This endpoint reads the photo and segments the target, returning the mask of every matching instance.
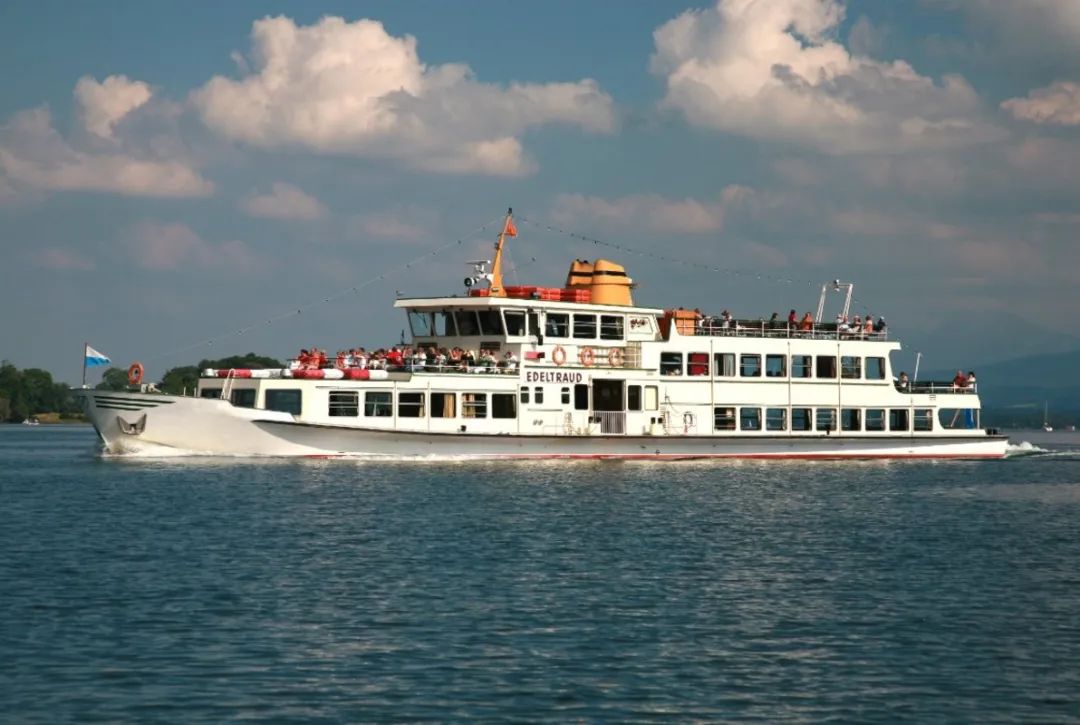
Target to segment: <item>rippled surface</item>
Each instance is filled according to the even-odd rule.
[[[0,720],[218,721],[244,718],[325,721],[518,719],[522,720],[1001,721],[1076,721],[1080,709],[1080,436],[1040,443],[1059,452],[994,462],[604,464],[418,464],[100,459],[91,429],[0,429]]]

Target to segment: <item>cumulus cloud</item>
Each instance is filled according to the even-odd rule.
[[[227,269],[232,273],[244,272],[254,266],[255,259],[244,243],[236,240],[215,244],[206,241],[189,227],[180,223],[164,223],[151,221],[137,223],[132,229],[128,241],[128,250],[142,268],[153,270],[170,270],[192,265]]]
[[[325,216],[327,209],[323,204],[294,185],[283,182],[277,182],[272,185],[270,192],[265,194],[253,194],[243,201],[241,206],[250,216],[279,219],[302,220],[314,220]]]
[[[723,229],[726,218],[730,211],[748,200],[753,194],[752,190],[744,186],[732,185],[723,189],[718,198],[706,201],[691,199],[673,200],[654,194],[642,194],[610,199],[573,194],[562,194],[555,199],[554,216],[562,223],[579,223],[583,221],[594,221],[625,229],[646,229],[654,232],[688,234],[700,234],[717,232]]]
[[[327,17],[310,26],[299,26],[287,17],[256,20],[252,32],[251,71],[237,80],[216,76],[191,95],[206,125],[225,137],[262,147],[298,146],[329,153],[345,153],[403,160],[414,167],[442,172],[520,175],[533,169],[518,137],[531,127],[553,123],[571,124],[593,132],[609,132],[614,126],[613,100],[590,79],[565,83],[493,85],[478,82],[468,67],[457,63],[431,67],[421,62],[413,36],[393,37],[378,21]]]
[[[1026,98],[1015,98],[1004,101],[1001,107],[1017,118],[1037,123],[1063,125],[1080,125],[1080,83],[1068,81],[1058,81],[1049,86],[1031,91]]]
[[[133,81],[122,75],[113,75],[99,83],[94,78],[87,76],[79,79],[75,87],[74,94],[82,121],[87,131],[101,138],[112,138],[114,126],[130,113],[147,103],[153,94],[146,82]]]
[[[84,271],[94,270],[95,266],[92,261],[73,251],[56,248],[48,248],[37,255],[37,262],[42,266],[50,269],[61,270]]]
[[[6,182],[9,186],[54,191],[96,191],[148,197],[188,197],[209,195],[214,186],[184,161],[170,158],[145,157],[122,151],[104,152],[76,150],[53,128],[51,116],[45,108],[19,112],[8,124],[0,128],[0,187]]]
[[[999,131],[982,119],[979,100],[973,88],[959,75],[946,75],[938,82],[919,74],[905,61],[884,62],[853,53],[834,39],[845,10],[837,0],[771,0],[767,2],[720,0],[712,9],[685,12],[654,31],[653,72],[664,77],[668,88],[663,104],[682,113],[692,124],[766,140],[807,144],[829,153],[894,152],[972,143],[999,136]]]

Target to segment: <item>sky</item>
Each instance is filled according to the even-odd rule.
[[[508,283],[560,286],[571,259],[606,257],[627,265],[639,305],[693,307],[750,318],[815,309],[821,283],[834,279],[855,282],[855,312],[885,316],[893,333],[934,368],[970,367],[1028,353],[1080,349],[1080,183],[1080,2],[1067,0],[720,0],[715,3],[574,1],[217,2],[155,3],[115,0],[105,4],[8,0],[0,10],[0,287],[7,307],[0,317],[0,358],[77,383],[84,340],[124,367],[138,359],[152,378],[177,365],[249,351],[286,358],[301,347],[381,346],[397,341],[406,320],[394,297],[462,294],[469,260],[488,257],[504,213],[513,206],[520,234],[509,243]]]

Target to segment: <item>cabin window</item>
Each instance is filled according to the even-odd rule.
[[[861,379],[862,375],[862,361],[860,357],[856,356],[841,356],[841,377],[844,379]]]
[[[454,319],[453,313],[449,311],[444,310],[434,313],[435,331],[435,336],[457,336],[457,331]]]
[[[565,313],[548,313],[546,316],[546,337],[565,338],[569,336],[569,315]]]
[[[527,313],[528,327],[528,334],[534,336],[540,336],[544,333],[539,322],[539,318],[536,312],[531,311]]]
[[[544,389],[538,386],[534,388],[534,402],[541,405],[544,401]]]
[[[821,431],[829,431],[836,430],[836,409],[828,408],[816,408],[816,430]]]
[[[885,360],[881,357],[867,357],[865,361],[865,377],[869,380],[885,380]]]
[[[604,315],[600,315],[600,338],[604,340],[624,340],[624,320],[623,316]]]
[[[947,429],[977,429],[979,426],[979,412],[977,409],[965,408],[940,408],[938,412],[940,427]]]
[[[735,362],[735,357],[734,353],[716,353],[714,356],[715,375],[719,377],[733,377],[736,375]]]
[[[661,375],[683,375],[683,357],[682,353],[676,352],[662,352],[660,359],[660,371]]]
[[[455,319],[459,336],[475,336],[480,334],[480,328],[474,311],[470,310],[460,310],[455,313]]]
[[[561,405],[568,405],[571,401],[570,388],[564,386],[561,390]]]
[[[302,406],[302,391],[299,389],[277,389],[275,390],[267,390],[265,394],[265,409],[270,410],[289,413],[293,415],[300,415]]]
[[[629,385],[627,388],[627,409],[631,411],[642,411],[642,387],[639,385]]]
[[[523,311],[511,310],[505,310],[504,315],[507,336],[526,336],[526,327],[525,314]]]
[[[578,384],[574,386],[574,406],[576,410],[588,410],[589,406],[589,386],[586,384]]]
[[[709,372],[709,356],[707,352],[692,352],[688,354],[687,367],[688,375],[693,376],[707,376]]]
[[[890,409],[889,414],[889,431],[907,431],[910,429],[909,418],[909,411],[906,409]]]
[[[237,407],[254,408],[256,402],[257,390],[253,389],[236,389],[232,391],[231,400],[232,404]]]
[[[462,409],[461,413],[463,418],[487,418],[487,393],[462,393]]]
[[[766,364],[765,369],[766,377],[786,377],[787,374],[786,365],[787,360],[785,355],[770,354],[766,356]]]
[[[761,377],[761,356],[757,354],[742,354],[740,357],[740,377]]]
[[[222,388],[203,388],[200,392],[200,398],[209,399],[221,399]]]
[[[768,408],[766,411],[766,429],[769,431],[787,431],[787,410],[784,408]]]
[[[914,409],[914,431],[929,431],[933,429],[932,420],[932,409]]]
[[[597,316],[594,314],[573,314],[573,337],[576,339],[595,339],[597,331]]]
[[[512,393],[492,393],[491,397],[492,399],[492,418],[499,419],[512,419],[517,417],[517,409],[515,397]]]
[[[364,415],[367,417],[392,417],[392,393],[388,391],[367,391],[365,395]]]
[[[841,429],[845,431],[861,431],[861,413],[860,409],[854,408],[843,408],[841,411]]]
[[[816,359],[816,377],[821,378],[829,378],[833,379],[837,378],[836,356],[826,355],[819,355]]]
[[[740,409],[740,430],[751,430],[755,431],[761,429],[761,409],[754,407],[744,407]]]
[[[808,431],[812,430],[811,408],[792,408],[791,414],[792,424],[791,429],[794,431]]]
[[[500,336],[504,335],[504,330],[500,310],[496,309],[482,310],[477,312],[480,324],[480,328],[483,335]]]
[[[398,416],[404,418],[420,418],[424,416],[424,393],[410,392],[400,392],[398,395]]]
[[[520,402],[523,404],[528,404],[530,401],[530,389],[526,386],[520,387]]]
[[[433,335],[431,313],[427,311],[411,309],[407,312],[411,331],[414,337],[428,337]]]
[[[813,358],[809,355],[792,355],[791,361],[792,377],[805,379],[813,377]]]
[[[644,390],[645,396],[645,410],[654,411],[658,409],[658,386],[645,386]]]
[[[430,417],[435,418],[452,418],[456,417],[456,393],[448,392],[432,392],[430,395]]]
[[[330,391],[328,401],[328,415],[331,417],[357,417],[359,414],[359,393],[351,391]]]
[[[714,407],[714,430],[732,431],[736,429],[735,407]]]
[[[885,408],[866,408],[866,430],[871,431],[880,431],[885,430]]]

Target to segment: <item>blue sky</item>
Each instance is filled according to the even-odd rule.
[[[1075,290],[1080,251],[1080,4],[1071,0],[849,0],[730,0],[698,5],[675,2],[429,2],[5,3],[0,12],[0,174],[0,283],[10,311],[0,318],[0,357],[77,380],[83,339],[124,365],[138,358],[154,376],[175,365],[250,350],[284,357],[303,346],[379,345],[397,339],[405,317],[390,307],[396,293],[424,296],[459,293],[466,261],[486,253],[493,227],[476,231],[511,205],[528,220],[511,250],[513,280],[558,285],[571,258],[609,256],[627,264],[642,304],[733,310],[746,318],[814,307],[820,282],[836,278],[855,281],[860,311],[886,315],[894,331],[935,368],[965,367],[1034,351],[1080,348],[1080,297]],[[547,226],[595,237],[640,253],[597,247],[549,230]]]

